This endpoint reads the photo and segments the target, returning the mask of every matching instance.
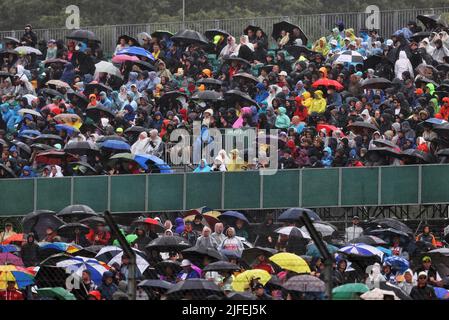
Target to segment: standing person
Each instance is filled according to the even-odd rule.
[[[35,238],[33,233],[29,233],[27,237],[26,243],[22,245],[21,249],[20,254],[21,257],[25,267],[37,266],[39,262],[38,255],[40,246],[35,242]]]
[[[111,236],[109,232],[105,229],[105,224],[101,222],[96,224],[96,229],[91,229],[89,233],[86,235],[86,239],[88,240],[91,245],[107,245],[109,242]]]
[[[363,228],[359,227],[360,218],[358,216],[354,216],[352,222],[353,225],[345,229],[345,238],[347,242],[349,242],[356,238],[360,237],[361,236],[363,232]]]
[[[181,237],[185,238],[193,247],[195,245],[198,237],[197,233],[194,231],[193,230],[192,222],[190,221],[186,221],[188,222],[185,222],[184,231],[181,233]]]
[[[8,238],[16,234],[17,233],[13,230],[13,226],[12,223],[7,222],[5,225],[5,227],[4,231],[0,232],[0,243],[7,239]]]
[[[273,215],[271,214],[267,214],[267,215],[264,222],[259,226],[259,229],[257,233],[257,238],[256,242],[257,246],[274,248],[276,242],[275,238],[276,236]]]
[[[226,238],[226,237],[223,232],[224,231],[224,227],[223,223],[220,222],[215,224],[214,229],[215,232],[211,234],[211,237],[217,242],[218,246],[219,247],[220,247],[222,243]]]
[[[37,35],[32,31],[32,27],[31,24],[27,24],[25,27],[25,31],[23,35],[20,40],[21,40],[22,45],[32,47],[34,48],[37,44]]]
[[[215,240],[211,235],[211,230],[209,227],[205,226],[202,231],[202,235],[198,238],[196,242],[196,246],[210,247],[211,248],[216,249],[218,248],[218,244]]]
[[[5,290],[0,291],[0,300],[10,300],[8,301],[15,300],[24,300],[24,296],[23,293],[15,288],[17,282],[13,281],[7,281],[7,286]]]
[[[418,282],[416,286],[412,288],[411,292],[410,293],[410,297],[414,300],[437,300],[436,295],[434,289],[428,285],[427,280],[427,276],[426,272],[423,271],[419,273],[418,278]]]
[[[435,237],[430,231],[430,227],[427,225],[426,224],[423,228],[423,232],[416,237],[416,241],[422,241],[424,242],[433,248],[437,247],[436,246],[436,241]]]
[[[225,250],[228,252],[234,252],[239,256],[240,256],[244,249],[243,242],[242,244],[241,240],[236,237],[236,233],[234,228],[230,227],[226,230],[226,232],[227,238],[223,241],[221,246],[220,248],[221,250]]]

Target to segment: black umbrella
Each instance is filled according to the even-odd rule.
[[[431,84],[432,84],[436,87],[438,87],[438,84],[434,81],[421,75],[418,75],[415,79],[415,83],[416,87],[421,87],[423,83],[424,84],[426,85],[430,83]]]
[[[260,71],[264,70],[268,75],[271,71],[272,72],[274,65],[265,65],[261,67],[260,70]]]
[[[350,241],[350,243],[355,243],[353,244],[359,243],[363,243],[372,246],[382,246],[388,244],[384,240],[378,237],[370,235],[366,235],[358,237]]]
[[[61,226],[65,224],[60,218],[55,215],[55,212],[47,210],[37,210],[39,211],[34,211],[26,215],[22,220],[22,225],[24,233],[28,233],[33,232],[36,236],[39,241],[45,238],[47,228],[53,228],[51,229],[56,230]]]
[[[436,65],[436,69],[440,71],[449,72],[449,64],[445,63],[446,64],[439,64],[437,67]]]
[[[130,63],[133,67],[135,65],[139,67],[142,70],[153,71],[157,71],[155,66],[147,61],[140,60],[138,61],[130,61],[126,63]]]
[[[106,225],[105,219],[102,217],[96,216],[93,216],[86,218],[79,221],[79,223],[81,223],[87,225],[92,228],[96,226],[97,224],[101,224]]]
[[[169,103],[177,101],[176,99],[180,98],[178,97],[183,97],[187,98],[187,96],[185,93],[178,91],[171,91],[164,93],[160,98],[158,102],[161,105],[168,106]]]
[[[68,36],[65,38],[79,41],[88,41],[101,42],[92,31],[84,30],[79,29],[74,31]]]
[[[19,44],[21,43],[20,40],[14,37],[11,37],[7,36],[9,37],[4,37],[3,40],[5,43],[13,42],[11,43]]]
[[[431,14],[429,15],[418,15],[417,18],[420,22],[422,22],[425,27],[427,31],[432,31],[438,28],[442,28],[446,27],[445,23],[442,21],[440,16],[438,15]]]
[[[403,156],[402,152],[396,149],[391,148],[387,147],[373,147],[375,148],[370,148],[367,153],[368,158],[369,157],[373,154],[377,154],[383,156],[393,157],[396,158],[401,159]]]
[[[255,84],[259,83],[259,80],[251,74],[244,72],[239,72],[241,73],[234,74],[233,78],[236,79],[242,79],[247,81],[251,81],[255,83]]]
[[[163,280],[144,280],[138,284],[138,288],[139,287],[146,289],[162,289],[163,292],[165,292],[170,289],[173,288],[174,284],[171,283]]]
[[[196,300],[200,299],[204,299],[211,295],[215,295],[224,296],[224,292],[213,282],[208,280],[202,279],[187,279],[189,280],[182,281],[173,286],[170,290],[167,291],[167,295],[171,297],[177,299],[183,299],[185,294],[191,294]]]
[[[239,301],[246,300],[256,300],[256,296],[251,293],[247,292],[233,292],[229,294],[228,293],[226,300],[235,300]]]
[[[366,130],[371,131],[371,133],[372,133],[379,130],[376,126],[370,123],[365,122],[361,121],[357,121],[347,126],[349,130],[350,130],[357,134],[357,132],[360,132]]]
[[[386,65],[391,64],[392,66],[392,63],[386,56],[374,55],[369,57],[363,62],[364,68],[364,70],[371,69],[375,69],[377,65],[381,63]]]
[[[68,93],[67,94],[68,98],[72,104],[84,110],[88,106],[89,102],[89,99],[84,95],[80,93],[76,92],[70,92]]]
[[[302,45],[301,46],[297,45],[286,46],[285,49],[286,51],[297,60],[301,55],[304,55],[306,57],[310,57],[320,53],[318,53],[313,51],[307,48],[306,46]]]
[[[440,156],[447,156],[445,157],[449,156],[449,148],[445,148],[447,149],[442,149],[437,152],[437,155]]]
[[[413,235],[414,233],[409,227],[400,221],[396,219],[390,218],[384,218],[380,219],[377,219],[372,221],[367,224],[378,228],[392,228],[403,232],[408,234]]]
[[[409,149],[402,151],[403,156],[406,157],[414,159],[419,163],[433,163],[437,160],[436,159],[432,154],[424,152],[419,150],[412,149]]]
[[[382,139],[376,139],[378,140],[373,140],[373,144],[374,144],[379,147],[383,147],[398,148],[398,146],[391,141],[390,140]]]
[[[449,134],[449,123],[442,123],[444,124],[440,124],[434,125],[433,130],[439,135],[444,136],[448,136]]]
[[[175,42],[179,42],[187,45],[192,44],[206,45],[209,43],[208,42],[207,38],[200,33],[196,31],[188,29],[184,29],[176,33],[171,39],[171,40]]]
[[[152,33],[151,32],[151,37],[154,37],[159,39],[163,39],[165,37],[169,38],[173,37],[174,34],[172,32],[164,30],[158,30]]]
[[[94,143],[90,141],[82,141],[76,142],[78,141],[71,141],[73,142],[69,142],[64,148],[64,151],[68,152],[72,154],[84,155],[89,154],[96,154],[100,152],[100,150],[95,143]]]
[[[206,266],[203,270],[204,272],[213,271],[228,271],[230,272],[239,271],[241,268],[237,265],[236,264],[225,261],[217,261]]]
[[[40,151],[44,151],[55,150],[55,147],[44,144],[38,143],[34,143],[30,145],[31,148]]]
[[[91,208],[85,205],[71,205],[62,209],[57,215],[57,216],[61,218],[74,219],[81,220],[86,218],[98,216],[98,214]]]
[[[253,105],[258,105],[256,101],[252,99],[249,95],[239,90],[230,90],[225,93],[225,98],[229,100],[231,100],[235,99],[241,101],[247,102]]]
[[[96,142],[97,144],[102,143],[109,140],[113,140],[122,141],[128,143],[128,141],[123,137],[116,135],[111,135],[109,136],[103,136],[96,140]]]
[[[171,268],[173,271],[173,272],[175,275],[181,271],[182,269],[179,262],[175,261],[167,260],[157,263],[155,266],[156,272],[161,275],[167,276],[166,270],[167,268]]]
[[[203,262],[204,258],[208,258],[211,262],[214,262],[219,260],[223,260],[223,256],[215,249],[210,247],[199,246],[195,246],[190,248],[189,248],[182,251],[182,254],[184,258],[188,259],[198,266],[203,266]]]
[[[203,78],[197,81],[198,86],[199,85],[203,84],[207,86],[208,85],[212,85],[221,86],[223,82],[220,80],[212,78]]]
[[[393,291],[398,298],[402,300],[412,300],[412,299],[407,293],[397,286],[394,285],[389,282],[383,281],[379,283],[379,289],[390,291]]]
[[[51,143],[56,141],[58,143],[63,143],[64,141],[62,137],[57,135],[51,134],[43,134],[34,138],[34,140],[35,143],[44,143],[46,142]]]
[[[9,168],[2,163],[0,165],[0,172],[2,171],[5,173],[2,176],[2,178],[8,178],[12,179],[17,178],[17,175]]]
[[[61,226],[57,229],[58,235],[64,238],[73,238],[76,234],[76,233],[78,229],[80,235],[85,235],[89,233],[90,229],[89,227],[83,224],[79,223],[70,223]],[[77,254],[78,256],[78,251]]]
[[[53,89],[45,88],[40,91],[45,97],[53,97],[64,96],[58,91]]]
[[[69,61],[62,59],[50,59],[43,61],[43,62],[46,67],[49,64],[60,64],[65,65],[70,62]]]
[[[364,80],[362,83],[362,88],[365,89],[385,89],[391,87],[392,85],[391,81],[387,79],[380,77],[376,78],[373,78]]]
[[[78,256],[90,258],[95,258],[98,253],[104,246],[102,245],[93,245],[84,248],[76,252],[76,256]]]
[[[31,148],[26,144],[22,142],[17,140],[14,140],[10,142],[15,145],[19,152],[19,154],[22,158],[26,158],[26,159],[30,157],[32,152]]]
[[[173,251],[178,252],[188,248],[193,247],[185,238],[177,236],[164,236],[155,239],[146,246],[146,250],[156,250],[160,252],[171,252]]]
[[[106,107],[102,105],[98,105],[94,107],[88,107],[86,110],[86,114],[87,116],[95,121],[99,121],[101,118],[105,116],[111,119],[115,119],[115,115],[113,111]]]
[[[250,265],[255,261],[258,256],[263,255],[267,257],[267,258],[277,253],[277,250],[272,248],[260,247],[255,247],[253,248],[249,248],[244,250],[242,254],[242,260],[243,260],[249,265]]]
[[[449,84],[442,84],[436,88],[436,92],[437,91],[449,92]],[[448,65],[449,67],[449,64]]]
[[[140,126],[134,126],[129,128],[124,131],[125,134],[129,134],[133,135],[135,134],[139,134],[146,131],[146,129]]]
[[[421,41],[426,38],[429,38],[431,34],[430,32],[419,32],[414,34],[413,34],[410,39],[419,43]]]
[[[217,35],[223,36],[225,39],[231,35],[226,31],[221,29],[209,29],[204,32],[205,37],[211,41],[213,41],[213,38]]]
[[[231,56],[233,57],[225,57],[224,59],[224,63],[232,64],[230,63],[235,62],[236,62],[244,67],[250,67],[251,65],[251,63],[249,61],[242,58]]]
[[[203,91],[199,91],[192,95],[191,99],[193,100],[212,101],[216,101],[220,99],[221,99],[221,97],[220,93],[217,92],[212,90],[205,90]]]
[[[378,229],[368,230],[364,232],[365,234],[374,235],[375,235],[387,241],[391,241],[392,238],[396,237],[400,237],[403,241],[408,243],[411,239],[411,235],[405,232],[391,228],[387,228],[383,229]]]
[[[293,33],[294,29],[298,29],[299,31],[299,36],[302,41],[302,45],[307,45],[308,39],[304,32],[302,31],[300,27],[289,22],[285,21],[282,21],[274,24],[273,27],[272,37],[276,40],[278,40],[281,36],[281,32],[284,31],[290,33],[290,37],[292,37],[294,32]]]
[[[112,92],[113,90],[112,88],[104,84],[100,83],[90,83],[85,86],[85,89],[83,93],[87,96],[91,95],[89,94],[94,94],[96,89],[97,90],[99,94],[101,91],[108,92]]]
[[[51,265],[43,264],[45,265],[40,265],[39,269],[34,278],[34,284],[40,288],[53,288],[60,287],[65,288],[67,276],[71,275],[66,272],[65,268],[58,267]],[[68,257],[61,260],[62,261],[71,257],[67,256]]]
[[[309,209],[301,208],[291,208],[285,211],[279,216],[278,221],[282,222],[289,221],[299,221],[303,214],[307,214],[311,220],[316,221],[317,221],[321,220],[317,213]]]

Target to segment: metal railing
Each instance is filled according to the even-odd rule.
[[[352,12],[348,13],[316,14],[287,16],[267,17],[237,18],[217,20],[185,21],[185,27],[201,32],[203,32],[208,29],[218,28],[226,30],[235,36],[242,34],[243,30],[249,25],[256,25],[260,27],[269,35],[271,35],[273,24],[285,20],[298,25],[301,27],[310,40],[315,40],[324,35],[327,35],[334,26],[337,21],[343,21],[347,28],[353,28],[356,32],[365,28],[365,21],[371,15],[364,12]],[[167,30],[173,32],[177,32],[183,28],[183,22],[180,20],[175,22],[121,25],[95,26],[83,26],[82,28],[93,31],[102,42],[102,47],[106,55],[111,55],[115,49],[117,40],[119,36],[125,34],[135,36],[139,33],[144,32],[150,33],[159,30]],[[442,15],[449,14],[449,7],[442,7],[438,8],[422,8],[385,11],[380,12],[380,34],[387,37],[399,29],[407,25],[408,20],[416,20],[416,15],[429,14],[435,14]],[[40,40],[59,39],[64,39],[72,31],[64,28],[55,28],[51,29],[34,29]],[[14,30],[12,31],[0,31],[0,38],[8,36],[21,37],[24,30]]]

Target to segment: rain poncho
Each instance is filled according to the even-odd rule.
[[[279,114],[276,118],[275,126],[279,129],[287,129],[290,125],[290,119],[286,114],[286,109],[283,107],[281,107],[277,110],[279,110]]]
[[[324,113],[326,110],[327,101],[323,98],[323,93],[321,90],[317,90],[316,92],[315,90],[315,98],[312,100],[310,108],[308,109],[310,114],[315,112],[316,113]]]
[[[316,42],[312,49],[312,51],[314,51],[320,53],[325,57],[327,56],[330,50],[329,46],[327,45],[327,41],[325,37],[322,37]]]
[[[396,61],[395,66],[395,75],[397,79],[403,80],[403,73],[408,71],[413,79],[414,75],[414,74],[412,65],[410,61],[407,57],[407,55],[405,51],[400,51],[399,55],[399,59]]]
[[[201,163],[194,171],[194,173],[203,173],[210,172],[211,170],[211,168],[207,163],[206,159],[201,159]]]
[[[131,153],[135,155],[138,155],[145,154],[146,151],[148,147],[150,140],[148,137],[148,134],[145,132],[141,132],[138,139],[132,146],[131,149]]]
[[[324,155],[321,161],[324,167],[332,167],[333,160],[332,151],[330,147],[326,147],[323,152],[324,154]]]

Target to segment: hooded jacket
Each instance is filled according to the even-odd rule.
[[[406,52],[404,51],[400,51],[399,55],[399,59],[396,61],[395,66],[395,75],[397,79],[403,80],[403,73],[408,71],[410,74],[412,78],[414,78],[414,74],[412,65],[410,61],[407,56]]]
[[[310,114],[310,108],[312,105],[313,98],[312,98],[310,93],[306,91],[302,94],[303,100],[302,104],[307,108],[308,108]]]
[[[184,220],[182,218],[178,217],[177,219],[176,217],[175,224],[175,232],[180,235],[184,230]]]
[[[287,129],[290,125],[290,119],[286,114],[286,109],[283,107],[281,107],[277,110],[279,110],[279,114],[276,118],[275,126],[279,129]]]
[[[109,271],[105,271],[102,278],[102,283],[98,289],[98,291],[100,291],[102,297],[106,300],[111,300],[113,299],[113,295],[118,289],[117,285],[116,284],[112,282],[111,284],[106,284],[106,278],[111,277],[113,277],[113,273]]]
[[[309,109],[309,113],[319,113],[317,114],[324,113],[326,110],[327,101],[323,98],[323,93],[321,90],[317,90],[316,92],[315,90],[315,98],[313,98],[311,105]]]
[[[323,165],[323,166],[327,168],[332,167],[333,159],[332,152],[331,148],[327,147],[325,149],[324,147],[323,153],[324,155],[321,161]]]

